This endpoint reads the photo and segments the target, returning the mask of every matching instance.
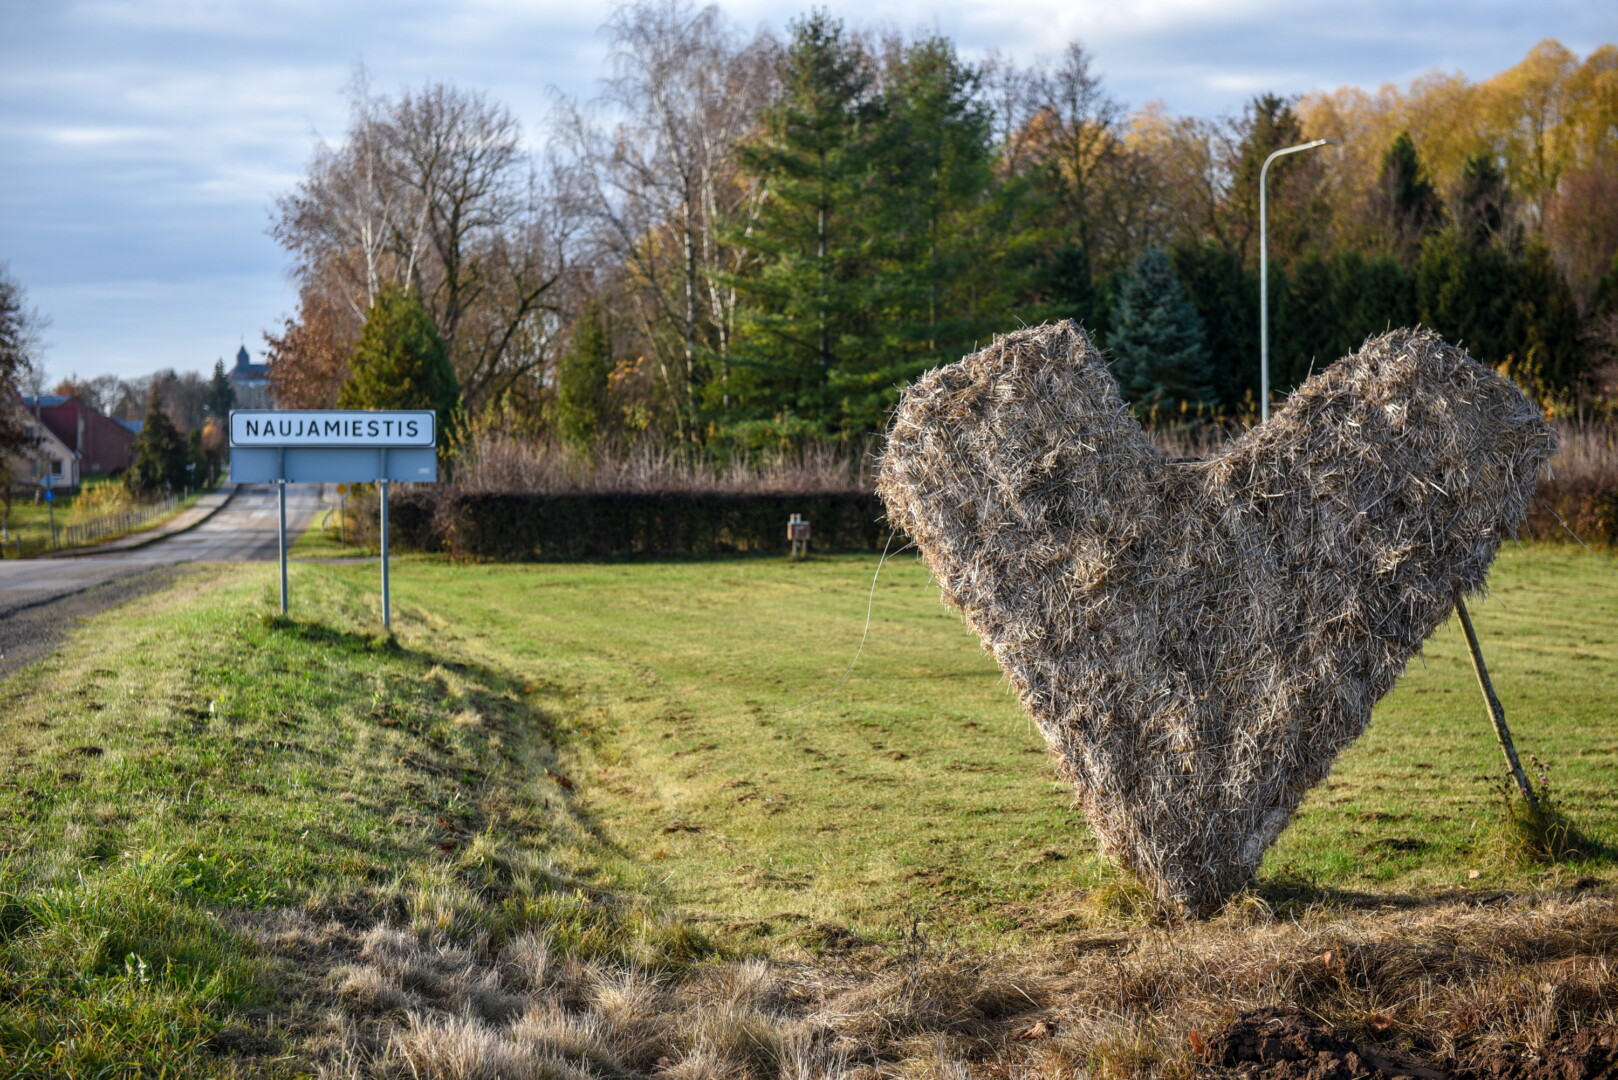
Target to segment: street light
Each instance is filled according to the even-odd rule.
[[[1270,154],[1262,164],[1260,178],[1260,233],[1261,307],[1261,423],[1268,421],[1269,411],[1268,327],[1267,252],[1267,171],[1273,161],[1281,156],[1331,144],[1333,140],[1317,139],[1312,141],[1279,149]]]

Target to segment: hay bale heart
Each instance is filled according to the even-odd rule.
[[[1448,615],[1458,594],[1480,588],[1502,538],[1519,524],[1555,437],[1518,388],[1427,331],[1389,332],[1307,382],[1274,417],[1206,461],[1171,462],[1160,454],[1122,401],[1102,357],[1079,327],[1066,322],[1018,332],[916,381],[902,396],[881,465],[879,490],[893,524],[913,537],[949,601],[960,607],[1017,691],[1075,789],[1104,851],[1135,873],[1166,908],[1206,915],[1250,882],[1264,853],[1425,640]]]

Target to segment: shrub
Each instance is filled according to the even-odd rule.
[[[436,496],[425,488],[397,494],[390,506],[391,541],[402,548],[448,551],[460,558],[520,561],[593,559],[779,551],[786,549],[785,524],[791,514],[800,513],[812,523],[814,551],[879,551],[888,533],[876,497],[865,493],[803,495],[784,493],[476,493],[450,490]]]

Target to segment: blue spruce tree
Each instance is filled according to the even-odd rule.
[[[1107,340],[1115,359],[1112,371],[1126,399],[1138,407],[1151,403],[1188,402],[1195,404],[1212,400],[1213,375],[1200,318],[1162,249],[1153,247],[1140,254],[1119,289],[1112,315],[1112,330]]]

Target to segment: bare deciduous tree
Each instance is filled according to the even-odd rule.
[[[982,63],[983,94],[992,116],[992,135],[995,146],[999,148],[1002,169],[1009,174],[1025,174],[1034,166],[1034,120],[1041,108],[1037,85],[1037,69],[1021,65],[1011,56],[992,49]]]
[[[557,128],[573,156],[596,228],[593,236],[610,260],[623,265],[641,335],[656,358],[683,437],[688,437],[691,406],[708,357],[723,363],[729,348],[736,298],[727,282],[741,267],[745,252],[723,240],[725,228],[745,230],[763,193],[742,181],[734,168],[732,148],[749,132],[774,89],[773,40],[762,36],[744,43],[715,6],[697,9],[684,0],[645,0],[618,9],[607,25],[615,69],[595,107],[618,118],[610,129],[572,102],[559,102]]]
[[[58,395],[77,397],[96,411],[107,414],[118,397],[120,381],[116,376],[106,374],[83,380],[76,373],[57,382],[51,393]]]
[[[13,486],[20,477],[14,475],[16,465],[31,455],[38,445],[34,427],[23,412],[21,397],[25,394],[37,397],[41,393],[44,376],[43,361],[44,344],[43,334],[50,320],[27,303],[24,286],[9,273],[8,265],[0,261],[0,495],[4,508],[0,522],[9,521]]]
[[[384,283],[412,287],[421,297],[445,341],[468,403],[475,408],[544,365],[545,356],[522,348],[533,341],[533,325],[556,313],[553,297],[568,267],[573,232],[571,206],[562,184],[566,174],[549,161],[535,162],[522,145],[520,127],[509,111],[479,94],[437,83],[392,99],[373,96],[362,71],[351,89],[350,131],[343,145],[318,147],[307,178],[279,201],[272,234],[295,255],[295,274],[307,283],[319,276],[322,295],[346,303],[357,323]],[[287,341],[299,324],[293,321],[276,341]]]
[[[324,286],[319,273],[307,277],[300,290],[298,317],[286,319],[280,334],[265,332],[273,397],[280,407],[300,409],[333,408],[347,372],[346,361],[358,339],[362,321],[334,288]]]
[[[1091,57],[1078,42],[1071,42],[1054,65],[1041,62],[1031,70],[1028,91],[1037,110],[1029,123],[1030,149],[1043,169],[1076,241],[1087,248],[1094,248],[1109,173],[1120,150],[1119,127],[1124,115],[1123,107],[1103,89],[1100,76],[1092,71]]]

